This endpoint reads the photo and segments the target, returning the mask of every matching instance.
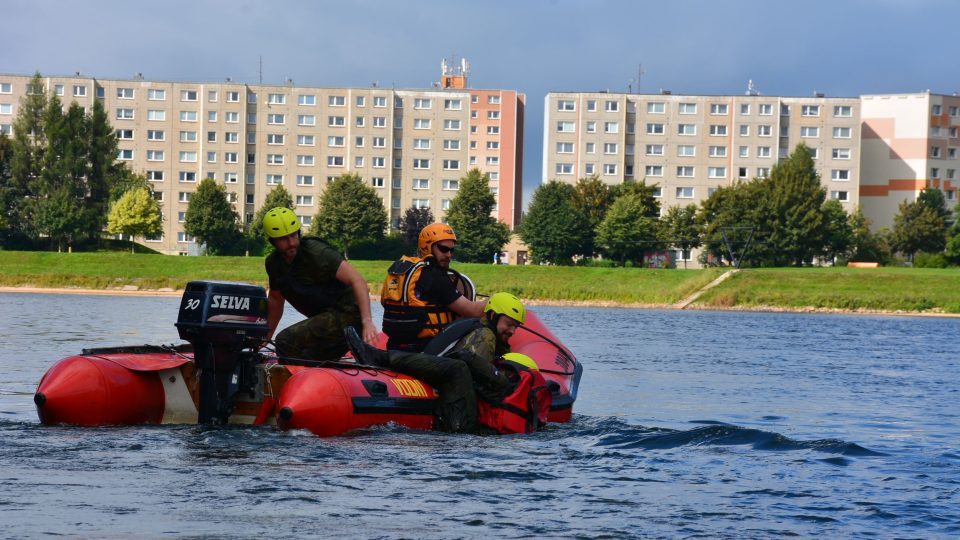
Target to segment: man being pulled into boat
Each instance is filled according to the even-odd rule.
[[[461,317],[481,317],[485,305],[484,301],[475,301],[475,293],[472,281],[449,267],[457,244],[457,237],[450,226],[438,222],[427,226],[420,232],[418,240],[418,257],[403,257],[390,266],[381,291],[381,302],[384,308],[383,329],[389,338],[388,349],[418,352],[423,350],[427,343],[453,321]]]
[[[377,331],[372,320],[368,286],[356,269],[341,257],[339,252],[317,237],[301,237],[301,227],[298,217],[289,208],[279,207],[268,211],[263,220],[263,231],[275,249],[264,261],[269,280],[268,305],[268,340],[272,337],[281,319],[286,301],[307,318],[284,329],[275,339],[276,351],[281,356],[322,360],[337,360],[346,352],[347,346],[342,330],[344,326],[351,325],[361,328],[364,342],[375,343]]]
[[[504,371],[497,369],[493,362],[510,352],[509,340],[525,319],[525,309],[521,301],[512,294],[501,292],[491,296],[483,309],[483,317],[463,319],[449,326],[431,342],[424,353],[393,350],[385,351],[364,344],[352,328],[344,328],[348,344],[358,362],[383,367],[421,379],[437,389],[440,395],[437,412],[441,429],[451,432],[474,432],[478,430],[478,414],[477,396],[491,403],[499,403],[514,390],[515,384]]]

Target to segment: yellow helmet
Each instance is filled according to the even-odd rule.
[[[271,238],[280,238],[294,233],[300,230],[301,226],[299,220],[291,209],[284,207],[277,207],[270,210],[264,215],[263,222],[263,231],[266,237]]]
[[[491,296],[484,308],[484,312],[492,312],[506,316],[522,324],[525,322],[525,308],[521,301],[515,296],[509,293],[503,292],[498,292]]]
[[[457,238],[452,228],[448,225],[441,223],[433,223],[423,228],[420,233],[418,239],[419,257],[426,257],[432,254],[432,245],[438,241],[447,240],[457,241]]]
[[[539,367],[535,361],[530,357],[521,353],[510,352],[503,355],[503,359],[520,365],[532,370],[539,371]]]

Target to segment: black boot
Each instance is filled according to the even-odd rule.
[[[390,367],[389,353],[388,352],[369,345],[362,340],[355,328],[351,326],[348,326],[343,329],[346,342],[353,356],[359,364],[386,368]]]

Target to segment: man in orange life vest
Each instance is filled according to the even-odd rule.
[[[391,265],[381,291],[381,302],[384,308],[383,330],[389,337],[387,349],[418,352],[423,350],[427,343],[453,321],[461,317],[481,317],[486,302],[476,301],[474,287],[470,279],[449,267],[458,239],[450,226],[440,223],[432,223],[420,232],[418,240],[418,257],[403,257]]]
[[[451,325],[431,342],[424,353],[396,350],[384,351],[365,344],[353,328],[344,328],[348,346],[359,363],[390,369],[413,376],[426,382],[438,390],[440,395],[437,413],[441,430],[452,432],[475,432],[478,428],[477,396],[489,403],[500,403],[514,392],[516,385],[507,372],[498,368],[494,363],[510,352],[509,341],[517,329],[525,320],[525,308],[520,300],[512,294],[501,292],[491,296],[483,309],[483,317],[462,319]],[[500,426],[487,426],[496,429]]]

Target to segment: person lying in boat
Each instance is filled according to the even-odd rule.
[[[274,340],[277,355],[320,360],[338,360],[348,349],[341,329],[349,324],[361,328],[364,342],[374,343],[377,337],[377,330],[372,320],[368,286],[357,270],[341,257],[339,252],[317,237],[301,237],[301,227],[298,217],[289,208],[279,207],[268,211],[263,220],[263,231],[275,249],[265,259],[265,267],[269,278],[268,305],[268,340],[272,337],[281,319],[286,301],[307,318],[284,329]]]
[[[449,267],[458,239],[450,225],[434,223],[423,228],[418,237],[418,257],[403,257],[390,266],[381,290],[381,301],[384,311],[382,328],[388,339],[387,349],[419,352],[448,325],[460,317],[482,317],[485,302],[475,300],[475,289],[470,279]]]
[[[525,308],[521,301],[512,294],[501,292],[491,296],[485,306],[483,317],[463,319],[449,326],[431,342],[423,353],[394,350],[385,351],[363,343],[353,327],[343,329],[350,349],[359,363],[386,368],[421,379],[439,391],[438,413],[440,429],[451,432],[478,432],[478,394],[482,402],[498,404],[509,398],[517,389],[517,381],[512,379],[508,370],[500,369],[493,362],[510,355],[509,340],[525,319]],[[497,421],[483,423],[499,431],[502,426],[488,425]],[[546,414],[545,409],[542,417],[545,422]],[[484,408],[481,404],[481,417]]]

